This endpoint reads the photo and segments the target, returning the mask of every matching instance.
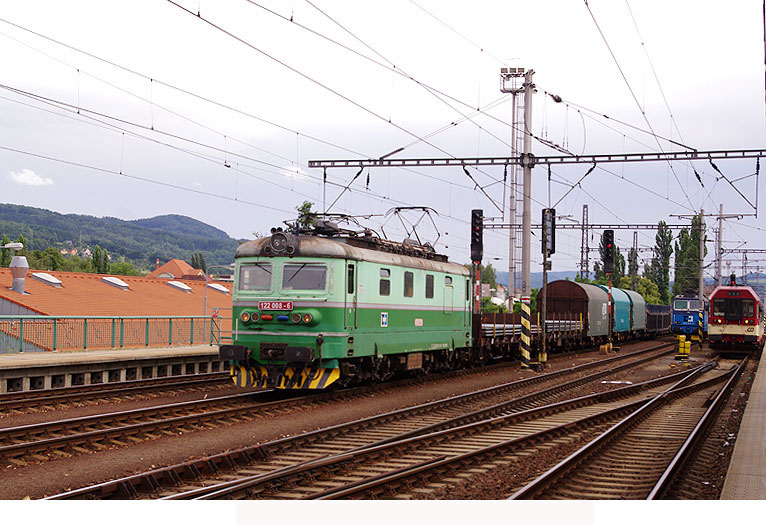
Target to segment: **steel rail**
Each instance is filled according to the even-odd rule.
[[[356,429],[362,429],[390,421],[400,420],[409,417],[414,417],[476,400],[533,386],[545,381],[556,379],[566,374],[585,372],[593,368],[605,366],[614,371],[616,362],[639,358],[628,365],[635,366],[647,359],[657,357],[653,355],[648,358],[643,356],[661,351],[670,344],[660,344],[649,348],[598,361],[587,363],[573,367],[495,386],[441,400],[431,402],[317,430],[277,440],[257,446],[247,447],[197,460],[179,464],[60,494],[50,499],[60,499],[80,497],[101,496],[115,493],[125,497],[130,497],[135,493],[134,486],[153,486],[159,484],[158,480],[192,476],[204,471],[212,473],[218,472],[220,468],[232,468],[236,465],[248,465],[254,457],[262,458],[277,450],[293,448],[301,443],[324,442],[336,435],[345,435]],[[489,410],[498,411],[498,405],[493,405]],[[477,412],[472,412],[467,417],[476,417]],[[457,424],[448,418],[446,424]]]
[[[399,440],[387,440],[382,444],[375,443],[333,455],[326,456],[302,463],[285,467],[265,474],[261,474],[208,486],[173,495],[161,499],[214,499],[231,496],[260,485],[273,485],[280,479],[291,478],[300,473],[323,468],[372,455],[382,451],[393,450],[404,445],[423,443],[471,432],[478,433],[497,426],[506,426],[565,411],[610,401],[632,395],[638,395],[647,388],[678,380],[682,376],[687,377],[694,374],[695,370],[687,370],[673,375],[605,392],[588,395],[514,413],[473,422],[460,426],[436,431],[428,434],[405,437]],[[643,406],[645,400],[638,401]]]
[[[508,499],[532,499],[572,472],[580,465],[588,459],[596,456],[601,449],[605,448],[655,411],[667,403],[670,398],[674,398],[688,391],[698,391],[704,384],[688,385],[700,374],[709,369],[708,365],[697,370],[698,374],[691,375],[672,387],[654,397],[637,410],[592,441],[516,492]],[[719,382],[737,370],[732,369],[725,374],[705,383]]]
[[[358,497],[374,490],[379,493],[382,487],[394,485],[410,478],[429,477],[433,472],[449,468],[453,470],[457,464],[473,464],[483,456],[495,456],[508,448],[518,449],[531,443],[547,440],[552,437],[558,437],[595,421],[619,417],[623,414],[638,410],[647,403],[643,400],[638,400],[609,410],[601,413],[592,415],[526,436],[512,439],[498,443],[463,454],[415,465],[348,484],[344,486],[332,488],[322,492],[308,496],[304,499],[337,499],[353,497]],[[685,383],[686,378],[677,384]]]
[[[721,411],[727,399],[741,375],[749,358],[745,358],[741,363],[731,377],[718,393],[712,403],[669,464],[647,497],[647,500],[664,499],[681,472],[691,459],[692,456],[705,438],[710,428],[714,423],[716,418]]]

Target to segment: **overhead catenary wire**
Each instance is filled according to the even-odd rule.
[[[588,3],[588,0],[584,0],[585,5],[597,29],[613,60],[619,71],[621,76],[627,87],[645,122],[654,135],[653,128],[647,117],[646,113],[632,88],[606,38]],[[668,164],[678,185],[692,209],[694,207],[686,191],[680,181],[669,159]],[[655,137],[660,151],[664,151],[660,145],[659,140]]]

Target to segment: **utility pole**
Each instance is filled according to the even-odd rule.
[[[581,227],[581,251],[580,274],[581,278],[585,281],[589,281],[589,252],[588,209],[588,204],[583,204],[582,220]]]
[[[633,291],[637,291],[638,287],[638,232],[634,230],[633,237],[633,249],[631,254],[629,254],[629,259],[631,255],[633,256],[635,263],[631,269],[631,286]],[[629,265],[630,265],[634,262],[629,260]]]
[[[718,225],[718,229],[716,237],[716,275],[718,286],[722,286],[723,281],[722,272],[722,238],[723,216],[723,205],[722,202],[719,206]]]
[[[703,272],[704,268],[705,246],[705,222],[704,215],[705,217],[704,209],[701,209],[699,217],[700,217],[700,228],[699,251],[699,273],[698,294],[698,298],[700,302],[701,308],[704,308],[704,276]]]
[[[524,134],[522,159],[523,173],[523,211],[522,234],[522,301],[529,305],[531,290],[530,286],[531,270],[530,266],[531,246],[531,173],[534,162],[532,155],[532,95],[535,87],[532,81],[534,70],[526,70],[524,85]]]

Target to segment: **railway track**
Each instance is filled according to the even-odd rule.
[[[656,397],[593,441],[514,494],[513,499],[659,499],[671,489],[673,481],[704,436],[705,429],[712,421],[744,367],[739,363],[721,377],[727,381],[722,389],[720,382],[708,381],[673,390],[661,396]]]
[[[181,464],[67,493],[59,497],[84,497],[119,498],[134,497],[149,490],[148,496],[160,496],[179,491],[174,486],[186,481],[207,484],[221,475],[239,477],[248,475],[254,463],[267,471],[372,444],[381,444],[391,441],[525,410],[565,397],[583,386],[628,369],[640,366],[672,351],[667,349],[667,345],[660,345],[642,351],[522,380],[443,400],[401,410],[264,444]],[[545,388],[539,389],[546,382],[551,383]],[[569,378],[562,384],[561,378]]]
[[[555,443],[581,439],[604,429],[646,403],[647,399],[663,393],[668,383],[693,377],[696,371],[689,370],[670,377],[565,401],[413,437],[360,447],[342,454],[333,455],[267,472],[181,492],[164,499],[219,499],[223,498],[262,499],[412,498],[442,485],[461,473],[471,474],[477,470],[477,463],[496,462],[500,456],[505,460],[518,460],[540,452]]]
[[[214,372],[188,376],[176,376],[128,381],[117,383],[105,383],[32,391],[12,392],[0,394],[0,415],[15,415],[37,410],[53,410],[66,408],[72,405],[90,405],[121,400],[144,399],[160,395],[207,390],[219,385],[231,385],[229,372]]]

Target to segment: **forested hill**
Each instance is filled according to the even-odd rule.
[[[142,268],[153,268],[156,257],[163,263],[172,258],[189,261],[193,253],[202,252],[208,265],[232,263],[238,242],[223,231],[197,220],[182,215],[166,215],[130,221],[110,217],[100,218],[85,215],[61,214],[38,208],[9,204],[0,204],[0,236],[5,233],[13,242],[23,233],[30,250],[44,250],[49,247],[60,249],[73,247],[78,250],[99,246],[118,258],[122,256],[136,266]]]

